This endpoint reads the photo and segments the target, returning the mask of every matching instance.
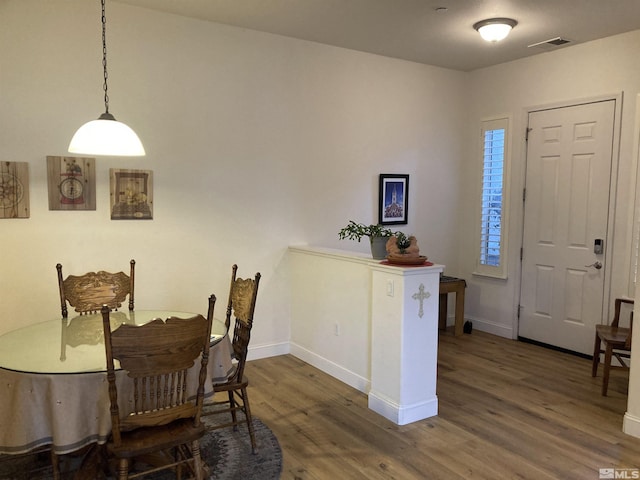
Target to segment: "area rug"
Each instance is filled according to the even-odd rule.
[[[250,441],[246,425],[240,426],[236,432],[230,427],[208,432],[200,442],[202,455],[210,469],[210,480],[267,480],[280,478],[282,469],[282,452],[277,439],[271,430],[255,416],[253,420],[257,445],[257,454],[252,454]],[[48,451],[34,454],[16,456],[0,455],[0,480],[41,480],[53,478]],[[176,477],[169,471],[150,475],[144,478],[151,480],[168,480]],[[75,473],[73,465],[66,462],[63,479],[72,479]],[[205,423],[212,421],[214,417],[204,417]],[[111,476],[103,478],[111,480]]]

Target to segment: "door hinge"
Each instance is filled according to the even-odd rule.
[[[524,203],[526,200],[526,188],[523,188],[523,194],[522,199]]]
[[[522,263],[523,257],[523,247],[521,247],[520,250],[520,260]]]
[[[521,310],[521,305],[519,304],[517,308],[517,318],[519,321],[521,314],[520,316]]]
[[[525,141],[528,141],[529,137],[529,132],[533,129],[529,127],[527,127],[525,131]]]

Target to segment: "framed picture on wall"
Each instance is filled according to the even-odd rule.
[[[408,203],[409,181],[409,175],[399,174],[380,174],[379,179],[379,216],[378,223],[382,225],[396,225],[408,223]]]
[[[21,218],[29,218],[29,195],[28,166],[28,162],[14,162],[4,161],[0,163],[0,219]]]
[[[96,192],[95,159],[81,157],[47,156],[47,172],[48,190],[49,210],[96,210]]]
[[[123,219],[144,220],[153,218],[153,175],[151,170],[138,170],[110,169],[110,176],[111,220],[118,220]]]

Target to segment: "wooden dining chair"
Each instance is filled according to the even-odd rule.
[[[610,325],[596,325],[594,348],[592,366],[592,377],[596,377],[601,354],[604,354],[603,365],[603,379],[601,393],[605,397],[607,394],[612,357],[616,358],[622,368],[626,369],[630,368],[626,361],[630,358],[631,348],[631,341],[633,322],[633,308],[629,313],[629,327],[619,327],[621,314],[622,304],[634,305],[634,300],[621,298],[617,298],[615,301],[614,317]]]
[[[104,304],[116,311],[129,296],[128,307],[130,311],[134,310],[135,259],[130,262],[130,272],[128,276],[124,272],[112,273],[103,271],[89,272],[79,276],[71,275],[63,280],[62,267],[61,263],[56,265],[58,279],[62,316],[68,317],[67,302],[80,314],[98,313]]]
[[[199,439],[207,432],[200,419],[209,357],[211,328],[216,297],[210,295],[207,319],[200,315],[186,319],[171,317],[165,320],[157,319],[141,326],[123,324],[111,332],[109,307],[105,305],[101,310],[103,320],[108,384],[111,409],[112,433],[107,445],[107,452],[118,460],[118,480],[138,478],[160,470],[174,469],[178,478],[182,478],[182,467],[187,465],[197,480],[203,479],[208,470],[200,454]],[[192,381],[195,372],[189,372],[200,356],[200,366],[195,389]],[[149,467],[143,471],[129,472],[136,460]],[[126,373],[116,381],[115,359]],[[127,398],[123,392],[123,383],[128,381],[132,398]]]
[[[234,364],[234,369],[225,382],[214,383],[214,394],[227,394],[226,399],[210,401],[204,415],[231,414],[231,422],[213,425],[207,424],[207,429],[212,430],[233,426],[234,430],[238,430],[238,425],[246,424],[249,432],[253,454],[257,451],[254,430],[247,391],[248,381],[244,373],[259,283],[262,274],[257,273],[253,279],[236,278],[238,266],[233,264],[231,282],[225,320],[227,331],[230,332],[232,318],[234,318],[232,345],[232,360]],[[240,411],[243,417],[237,416]]]
[[[135,260],[131,259],[130,264],[130,272],[128,276],[124,272],[110,273],[105,271],[89,272],[79,276],[70,275],[66,278],[63,277],[62,266],[59,262],[56,266],[62,315],[63,319],[61,337],[61,352],[60,357],[61,361],[66,361],[66,348],[68,344],[99,342],[102,330],[98,324],[99,335],[92,335],[87,325],[82,325],[80,329],[82,340],[78,342],[69,341],[73,335],[69,328],[67,302],[78,314],[83,315],[100,312],[103,305],[107,305],[112,309],[117,310],[129,295],[128,307],[130,311],[134,310]],[[53,466],[54,480],[59,480],[60,476],[59,457],[51,449],[51,461]]]

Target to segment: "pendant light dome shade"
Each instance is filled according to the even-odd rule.
[[[473,28],[478,31],[481,36],[485,41],[492,42],[497,42],[506,38],[512,29],[517,25],[517,21],[509,18],[493,18],[478,22],[472,26]]]
[[[100,116],[99,119],[88,122],[81,126],[73,136],[68,148],[69,152],[79,154],[99,155],[122,156],[144,156],[145,152],[144,148],[139,138],[136,134],[130,127],[123,123],[116,121],[112,114],[105,113]]]
[[[109,113],[108,79],[107,64],[106,29],[105,0],[101,0],[102,50],[102,60],[104,81],[103,85],[104,95],[105,112],[97,119],[84,124],[76,131],[69,145],[68,151],[72,153],[95,155],[128,156],[145,156],[145,151],[143,145],[134,131],[126,124],[116,121],[113,115]]]

